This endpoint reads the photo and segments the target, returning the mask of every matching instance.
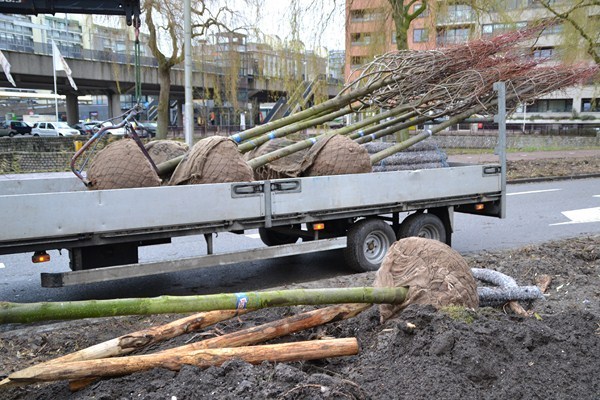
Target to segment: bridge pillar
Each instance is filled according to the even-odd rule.
[[[78,96],[75,94],[66,94],[66,107],[67,123],[71,126],[79,122],[79,117]]]
[[[120,94],[118,93],[113,93],[108,96],[108,108],[109,118],[113,118],[117,116],[121,115],[121,107]],[[118,123],[118,121],[115,122]]]

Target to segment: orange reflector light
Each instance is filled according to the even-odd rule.
[[[320,230],[324,230],[325,226],[325,224],[323,223],[314,223],[313,226],[313,230],[317,231]]]
[[[476,204],[474,208],[475,208],[476,211],[480,211],[484,209],[485,205],[482,203],[478,203],[480,204]]]
[[[44,251],[38,251],[37,253],[36,251],[32,257],[32,262],[35,263],[39,263],[46,262],[50,261],[50,255]]]

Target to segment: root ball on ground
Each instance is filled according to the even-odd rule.
[[[218,136],[213,136],[201,140],[194,145],[174,171],[168,185],[198,184],[253,181],[253,171],[244,160],[235,143],[231,140],[227,138]]]
[[[467,263],[461,255],[447,245],[436,240],[417,237],[408,237],[395,242],[388,251],[376,275],[374,286],[379,287],[389,287],[410,286],[405,302],[397,305],[385,304],[379,306],[380,313],[382,322],[392,317],[410,304],[428,304],[438,308],[449,306],[462,306],[472,308],[477,308],[479,304],[476,282]]]
[[[303,163],[301,176],[319,176],[363,173],[371,172],[372,170],[369,154],[366,149],[347,137],[337,134],[329,134],[319,139],[316,144],[311,147],[305,158]]]
[[[111,143],[103,149],[96,155],[87,171],[87,178],[90,182],[89,188],[99,190],[129,188],[160,186],[161,181],[158,175],[135,141],[131,139],[125,138]]]

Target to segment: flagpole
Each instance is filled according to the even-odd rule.
[[[54,49],[54,42],[52,41],[53,44],[52,49],[53,47],[52,55],[53,73],[54,83],[55,103],[55,113],[56,121],[59,121],[58,116],[58,98],[57,89],[56,68],[56,63],[55,59],[56,55]]]

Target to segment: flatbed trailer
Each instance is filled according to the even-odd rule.
[[[454,212],[460,212],[500,218],[505,217],[506,174],[504,93],[501,85],[498,117],[499,136],[497,149],[498,162],[475,165],[452,163],[442,168],[367,173],[362,174],[306,177],[246,182],[108,190],[88,190],[76,176],[61,174],[0,177],[0,255],[29,252],[40,255],[51,249],[68,249],[71,272],[41,273],[41,282],[43,287],[58,287],[136,277],[343,248],[346,262],[351,269],[358,271],[377,270],[392,242],[401,237],[418,236],[436,239],[451,245]],[[207,243],[207,254],[199,257],[144,263],[139,263],[138,250],[141,246],[169,243],[172,237],[203,234]],[[265,247],[213,255],[213,241],[216,233],[225,232],[240,233],[257,228]]]
[[[346,247],[348,253],[356,252],[354,263],[348,255],[351,268],[359,270],[375,269],[392,241],[406,232],[439,239],[450,244],[455,211],[503,218],[503,170],[501,164],[491,163],[483,165],[456,164],[446,168],[271,180],[265,181],[92,191],[86,189],[76,177],[59,174],[51,178],[6,176],[0,182],[0,217],[3,226],[0,235],[0,254],[38,252],[54,249],[69,249],[71,273],[42,273],[42,286],[54,287],[169,272],[211,265],[216,265]],[[139,246],[170,242],[171,237],[204,233],[209,254],[194,259],[138,264]],[[215,233],[224,232],[240,233],[258,227],[262,240],[271,247],[235,253],[212,254],[212,241]],[[401,221],[400,213],[415,212]],[[314,223],[322,223],[325,229],[313,229]],[[369,254],[369,240],[374,248]],[[292,244],[301,238],[303,243]]]

